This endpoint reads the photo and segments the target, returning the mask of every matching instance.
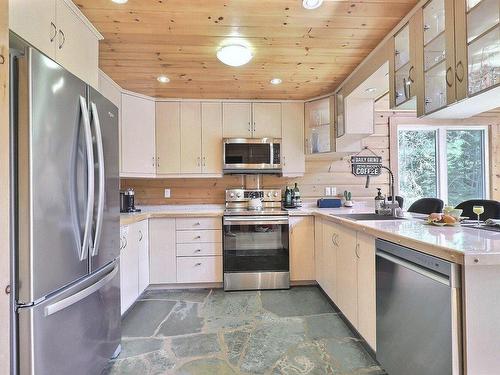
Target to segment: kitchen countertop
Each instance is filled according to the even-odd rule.
[[[409,247],[456,263],[472,265],[479,264],[483,265],[487,264],[492,265],[500,264],[500,232],[495,232],[470,228],[458,227],[441,227],[426,225],[422,219],[426,216],[406,213],[407,220],[361,221],[350,220],[337,215],[356,213],[373,213],[373,202],[356,202],[354,208],[318,208],[313,204],[306,204],[298,209],[289,210],[289,216],[309,216],[313,215],[377,237]],[[224,205],[165,205],[163,206],[141,206],[141,213],[121,214],[121,226],[153,217],[198,217],[223,216]]]

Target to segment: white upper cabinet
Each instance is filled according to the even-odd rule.
[[[285,102],[281,104],[282,116],[282,170],[283,176],[290,177],[303,175],[305,172],[304,136],[304,103],[300,102]]]
[[[98,40],[103,38],[70,0],[9,0],[9,25],[10,29],[81,79],[96,88],[98,87]]]
[[[56,0],[9,0],[9,28],[21,37],[26,40],[48,56],[55,60],[55,52],[56,38],[58,31],[56,24],[56,16],[55,12],[56,6]]]
[[[180,102],[156,102],[156,140],[157,174],[179,174],[181,169],[181,141],[180,118]]]
[[[323,99],[305,103],[305,120],[306,154],[313,154],[333,151],[331,147],[332,131],[330,116],[330,101],[328,97]]]
[[[181,124],[180,128],[181,134],[181,158],[180,156],[181,173],[196,174],[201,173],[202,167],[201,168],[202,162],[201,152],[202,142],[201,138],[202,134],[201,106],[201,102],[181,102]]]
[[[202,172],[205,174],[213,174],[222,175],[222,139],[223,135],[222,118],[222,104],[215,102],[207,102],[201,104],[202,130]]]
[[[156,169],[155,144],[155,105],[154,101],[144,98],[127,94],[122,94],[121,117],[122,170],[120,174],[123,176],[135,177],[148,176],[154,176]]]
[[[282,122],[281,103],[253,103],[253,127],[252,138],[281,138],[282,132],[281,125],[282,127]]]
[[[223,136],[226,138],[252,138],[252,112],[251,103],[239,103],[229,102],[227,103],[223,103]]]
[[[66,1],[62,0],[56,0],[56,15],[58,30],[56,48],[56,60],[67,69],[80,78],[96,88],[98,87],[98,40],[95,35],[86,25],[75,11],[74,7],[70,7]]]

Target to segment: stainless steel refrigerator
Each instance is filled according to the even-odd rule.
[[[95,90],[44,55],[12,35],[11,40],[11,136],[14,162],[12,168],[13,181],[12,212],[14,225],[13,258],[13,344],[17,347],[14,373],[44,375],[95,375],[100,373],[110,358],[119,351],[120,338],[119,227],[118,109]]]

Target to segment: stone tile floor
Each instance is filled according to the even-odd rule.
[[[336,313],[317,287],[297,287],[289,290],[249,292],[225,292],[221,290],[147,290],[123,320],[122,352],[116,360],[111,361],[103,375],[145,375],[162,374],[197,375],[259,374],[274,375],[283,374],[292,375],[307,374],[378,375],[384,373]]]

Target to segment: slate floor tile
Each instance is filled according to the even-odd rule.
[[[169,301],[162,301],[153,300],[149,301],[138,301],[131,311],[127,313],[122,323],[122,337],[147,337],[152,336],[160,324],[167,316],[175,305],[177,302]]]
[[[139,355],[155,351],[162,349],[165,344],[164,340],[152,338],[142,338],[138,339],[123,339],[121,343],[122,349],[118,359],[122,359]]]
[[[175,336],[188,334],[201,332],[203,325],[203,319],[198,316],[198,312],[199,304],[197,303],[186,302],[180,301],[174,308],[167,319],[161,325],[157,333],[157,336]]]
[[[180,289],[171,289],[167,290],[157,289],[152,289],[146,291],[141,295],[139,299],[144,300],[155,299],[175,301],[198,302],[200,303],[204,301],[210,292],[210,289],[198,289],[194,290]]]
[[[317,287],[297,287],[289,290],[263,291],[261,293],[262,304],[263,308],[281,317],[303,316],[327,313],[332,313],[334,312],[333,308],[319,290]]]
[[[199,359],[189,362],[185,364],[176,371],[176,374],[181,375],[238,375],[225,361],[217,358],[209,358],[207,359]]]
[[[345,340],[331,339],[325,339],[326,351],[335,363],[344,371],[351,371],[363,369],[370,369],[377,364],[373,358],[368,354],[358,341],[349,339]]]
[[[322,315],[318,315],[305,317],[307,332],[308,339],[335,338],[355,337],[353,333],[344,322],[338,314],[326,314]]]
[[[220,347],[217,335],[215,334],[198,334],[196,335],[180,337],[172,339],[171,348],[174,353],[178,358],[185,357],[197,357],[220,352]]]

